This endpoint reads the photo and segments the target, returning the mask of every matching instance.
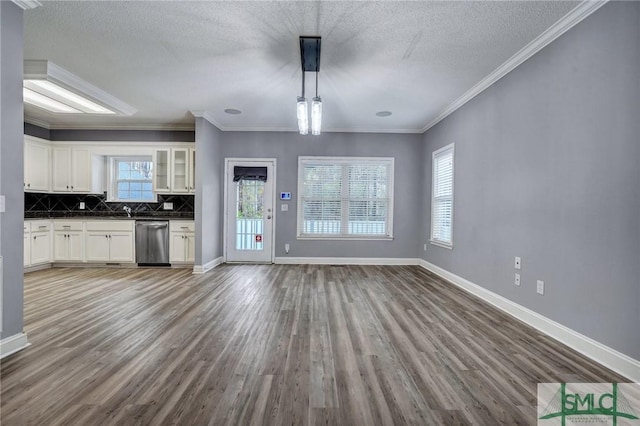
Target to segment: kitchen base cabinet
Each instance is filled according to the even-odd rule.
[[[83,233],[80,231],[69,231],[65,232],[61,231],[56,231],[54,234],[54,250],[53,261],[74,261],[79,262],[83,261],[83,249],[82,251]]]
[[[110,261],[115,262],[133,262],[135,258],[134,253],[134,236],[132,232],[113,232],[109,234],[110,252]]]
[[[105,220],[103,221],[94,221],[86,222],[86,262],[107,262],[130,263],[134,262],[135,258],[134,245],[134,220],[112,221]]]
[[[25,267],[29,265],[31,260],[31,256],[30,229],[30,223],[25,222],[24,226],[23,249],[23,266]]]
[[[193,221],[170,221],[170,263],[194,263],[195,257],[195,226]]]
[[[51,262],[51,226],[50,221],[36,220],[34,221],[25,222],[23,243],[24,241],[23,253],[24,257],[23,266],[33,266]]]
[[[83,244],[84,240],[83,223],[80,221],[59,220],[61,221],[54,221],[53,259],[56,262],[62,262],[66,261],[81,262],[84,260],[84,251]]]
[[[88,262],[110,262],[110,247],[108,235],[104,230],[100,232],[87,232],[86,237],[86,250],[85,257]]]

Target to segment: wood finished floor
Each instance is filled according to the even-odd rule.
[[[25,275],[25,330],[33,346],[1,362],[1,425],[165,425],[321,424],[325,425],[430,424],[535,424],[536,382],[602,382],[627,381],[416,266],[367,266],[223,265],[206,275],[194,276],[187,270],[147,269],[50,269]]]

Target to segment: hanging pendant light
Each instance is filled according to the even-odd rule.
[[[306,98],[302,97],[297,97],[297,116],[299,131],[300,135],[307,135],[309,130],[308,113],[308,106]]]
[[[318,76],[320,64],[320,55],[321,37],[311,37],[301,36],[300,40],[302,79],[302,95],[297,98],[297,118],[299,131],[301,135],[306,135],[309,131],[309,110],[307,100],[305,97],[305,72],[316,72],[316,93],[311,103],[311,131],[312,135],[320,135],[321,131],[322,111],[322,103],[321,99],[318,95]]]

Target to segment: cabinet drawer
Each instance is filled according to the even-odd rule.
[[[82,222],[78,221],[55,221],[53,225],[55,231],[82,231],[83,227],[83,226]]]
[[[172,221],[174,220],[170,221],[170,232],[195,232],[195,225],[194,221]]]
[[[85,225],[87,231],[129,231],[133,232],[134,228],[134,220],[104,220],[102,221],[87,221]]]
[[[31,222],[30,223],[30,228],[31,232],[40,232],[49,231],[51,228],[51,223],[48,221],[33,221]],[[25,228],[25,232],[27,232],[26,230]]]

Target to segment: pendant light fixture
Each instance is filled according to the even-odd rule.
[[[311,36],[300,36],[301,65],[302,73],[302,95],[297,98],[297,116],[299,131],[301,135],[307,135],[309,131],[309,110],[307,100],[305,97],[305,72],[316,72],[316,88],[315,97],[312,98],[311,109],[311,131],[312,135],[321,135],[322,107],[322,101],[318,94],[318,76],[320,64],[321,37]]]

